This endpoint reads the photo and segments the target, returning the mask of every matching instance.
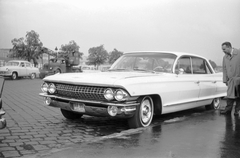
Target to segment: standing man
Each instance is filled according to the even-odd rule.
[[[238,113],[240,109],[240,101],[239,88],[238,90],[240,83],[240,50],[233,48],[230,42],[224,42],[222,45],[222,49],[225,54],[225,55],[223,58],[223,82],[228,86],[227,93],[227,105],[225,109],[220,111],[221,114],[226,114],[231,113],[233,106],[233,105],[236,100],[236,103],[234,115],[236,116],[240,115]]]

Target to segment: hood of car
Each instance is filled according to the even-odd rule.
[[[124,83],[133,82],[131,83],[136,83],[136,82],[149,80],[149,78],[155,78],[155,76],[164,76],[164,74],[145,73],[143,72],[97,72],[95,73],[69,73],[52,75],[44,78],[43,80],[46,81],[64,83],[76,84],[87,85],[100,86],[109,85],[113,86],[117,85],[121,85]]]
[[[20,67],[18,66],[2,66],[4,67],[0,67],[0,71],[5,71],[15,69]]]

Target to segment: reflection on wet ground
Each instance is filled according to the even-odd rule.
[[[80,155],[83,157],[124,157],[151,157],[184,158],[229,158],[240,158],[240,117],[220,115],[218,111],[207,111],[203,108],[199,108],[190,110],[154,118],[153,125],[147,128],[129,129],[123,131],[119,133],[112,134],[108,136],[102,137],[100,139],[91,141],[66,148],[61,151],[49,153],[43,157],[76,157]]]
[[[13,81],[9,80],[6,84],[3,95],[5,115],[8,124],[6,129],[0,130],[0,157],[20,157],[41,152],[39,157],[105,157],[172,157],[177,158],[200,157],[221,158],[228,157],[240,157],[239,150],[239,117],[219,115],[219,111],[206,111],[204,107],[160,116],[155,116],[152,125],[147,128],[129,129],[126,120],[121,120],[113,118],[104,118],[83,116],[85,118],[73,121],[67,120],[63,117],[59,110],[51,107],[42,106],[42,98],[38,96],[40,90],[41,80],[23,80]]]
[[[127,120],[120,120],[116,118],[104,118],[94,117],[84,116],[84,118],[83,119],[75,120],[66,120],[67,122],[67,124],[74,124],[73,128],[77,128],[81,127],[87,129],[85,128],[89,128],[90,129],[86,132],[89,134],[96,136],[96,137],[103,136],[111,134],[115,132],[120,132],[129,129],[127,125]],[[117,124],[118,126],[115,125]]]
[[[231,116],[227,115],[229,116],[225,116],[225,129],[226,127],[224,138],[222,142],[221,151],[221,158],[227,158],[225,157],[234,158],[239,158],[240,156],[240,119],[239,117],[235,117]]]

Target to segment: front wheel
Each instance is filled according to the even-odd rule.
[[[56,69],[54,73],[55,74],[61,73],[61,70],[60,69]]]
[[[154,107],[152,99],[150,96],[145,96],[140,100],[140,104],[141,105],[137,106],[136,113],[135,112],[134,116],[129,119],[128,120],[128,124],[130,128],[146,127],[150,125],[152,121],[154,112]]]
[[[31,79],[35,79],[36,78],[36,74],[34,73],[32,73],[30,77]]]
[[[17,78],[18,77],[16,72],[13,72],[12,75],[12,80],[16,80]]]
[[[78,119],[82,117],[84,115],[82,114],[81,114],[70,111],[62,109],[61,110],[61,111],[64,117],[71,120]]]
[[[39,76],[40,79],[42,79],[47,75],[44,73],[40,73]]]
[[[214,98],[211,104],[210,105],[206,105],[205,107],[207,110],[218,109],[219,109],[220,105],[220,103],[221,99],[219,98]]]

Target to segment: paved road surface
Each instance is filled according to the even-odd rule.
[[[59,109],[44,106],[42,98],[38,95],[41,91],[40,86],[42,82],[40,79],[33,80],[27,79],[21,79],[16,81],[6,80],[3,95],[3,107],[6,112],[5,118],[7,119],[7,128],[0,131],[0,157],[6,158],[23,157],[65,158],[66,157],[96,157],[100,158],[111,157],[153,157],[182,158],[203,157],[207,158],[218,157],[240,158],[240,117],[226,116],[220,115],[218,111],[207,111],[203,108],[198,108],[177,113],[155,117],[151,126],[147,128],[132,129],[128,129],[126,120],[117,120],[108,118],[88,117],[74,121],[68,121],[62,115]],[[225,106],[223,101],[221,107]]]
[[[28,79],[11,80],[6,79],[3,91],[3,108],[6,112],[5,118],[7,119],[7,128],[0,131],[0,157],[19,157],[40,152],[41,151],[50,149],[54,147],[60,147],[63,145],[86,141],[102,136],[128,129],[126,121],[122,120],[107,119],[103,118],[101,119],[93,117],[85,117],[85,119],[80,119],[76,121],[67,121],[62,115],[59,109],[50,107],[44,106],[42,97],[38,95],[41,92],[40,87],[43,81],[39,79],[32,80]]]

